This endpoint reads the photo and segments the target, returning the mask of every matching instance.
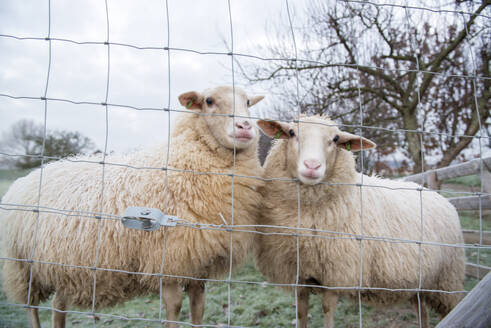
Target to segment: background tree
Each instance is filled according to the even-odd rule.
[[[300,61],[269,61],[270,65],[240,67],[245,77],[252,83],[272,83],[289,107],[300,106],[302,112],[312,114],[328,114],[338,122],[347,125],[345,129],[352,130],[363,121],[363,125],[387,129],[363,129],[362,134],[372,139],[379,145],[375,156],[379,158],[398,153],[405,155],[415,172],[422,171],[422,153],[431,158],[437,167],[449,165],[472,141],[479,129],[479,117],[485,131],[489,125],[491,82],[489,75],[491,48],[489,41],[490,20],[479,15],[489,13],[486,9],[490,1],[475,4],[471,2],[454,4],[467,7],[455,9],[472,13],[468,14],[429,11],[391,6],[378,6],[368,3],[361,3],[313,1],[307,10],[308,25],[297,29],[296,34]],[[279,41],[269,47],[268,51],[274,58],[294,58],[288,29]],[[301,94],[298,101],[293,84],[298,73],[300,82]],[[422,148],[418,127],[427,133],[423,133],[424,152]],[[396,129],[401,132],[389,132]]]
[[[44,128],[42,124],[37,124],[31,120],[20,120],[12,125],[9,131],[4,133],[1,144],[2,152],[9,154],[20,155],[30,155],[28,156],[6,156],[2,161],[2,165],[23,169],[35,168],[41,165],[41,158],[44,135]],[[78,132],[64,131],[52,131],[48,130],[46,133],[46,138],[44,146],[44,156],[46,156],[44,163],[60,158],[71,156],[93,150],[95,147],[94,143],[87,137]],[[54,159],[48,157],[56,157]]]

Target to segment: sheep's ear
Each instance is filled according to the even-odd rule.
[[[272,138],[279,139],[286,139],[290,138],[289,132],[292,128],[289,123],[280,122],[269,120],[258,120],[257,124],[266,135]]]
[[[338,138],[336,142],[338,147],[351,151],[356,152],[362,150],[366,150],[371,149],[376,147],[376,144],[370,140],[357,135],[352,134],[345,132],[340,132],[337,136]]]
[[[190,91],[182,94],[178,97],[180,104],[188,109],[195,110],[200,110],[202,109],[203,97],[200,93],[194,91]]]
[[[249,97],[248,102],[248,107],[250,107],[254,105],[263,99],[264,99],[264,96],[255,96],[253,97]]]

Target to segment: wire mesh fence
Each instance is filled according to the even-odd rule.
[[[261,62],[284,62],[293,63],[295,80],[292,91],[295,95],[294,121],[297,125],[297,134],[301,139],[300,126],[304,124],[332,126],[328,123],[312,122],[301,116],[300,65],[329,65],[330,63],[301,58],[289,0],[285,3],[294,57],[285,58],[270,58],[234,51],[234,22],[232,12],[233,2],[228,1],[222,4],[227,7],[230,32],[230,50],[226,52],[205,52],[190,48],[173,48],[170,35],[172,11],[165,0],[163,16],[167,30],[166,45],[144,46],[110,41],[110,7],[105,0],[106,41],[83,41],[51,36],[52,17],[50,0],[48,3],[47,37],[37,37],[0,34],[0,39],[12,39],[21,42],[31,41],[46,44],[48,49],[47,72],[42,96],[27,94],[11,94],[0,89],[0,97],[9,99],[39,101],[43,105],[44,134],[42,152],[37,155],[30,155],[0,152],[4,157],[35,157],[41,159],[35,200],[30,203],[14,203],[2,200],[0,210],[2,217],[12,212],[34,216],[33,235],[29,237],[31,253],[24,258],[1,256],[2,263],[12,262],[28,265],[28,288],[25,303],[0,302],[0,306],[7,308],[25,308],[29,310],[50,310],[60,313],[89,316],[93,326],[101,325],[96,318],[153,324],[176,323],[186,326],[221,327],[237,327],[250,326],[234,320],[234,302],[232,290],[234,286],[289,287],[295,292],[295,325],[299,326],[300,293],[306,288],[321,292],[327,291],[351,293],[357,301],[358,323],[360,327],[364,325],[364,296],[379,292],[396,293],[417,293],[417,326],[425,326],[422,293],[453,294],[465,294],[466,290],[446,290],[423,287],[423,247],[470,249],[477,251],[477,264],[481,263],[481,252],[490,250],[491,246],[483,243],[483,207],[479,207],[480,244],[446,243],[424,239],[425,221],[433,219],[423,214],[423,194],[435,192],[422,187],[393,187],[366,182],[366,176],[360,173],[360,183],[318,182],[322,185],[352,187],[359,189],[360,219],[358,233],[303,226],[302,182],[296,177],[265,177],[261,175],[245,175],[236,172],[237,147],[235,138],[232,152],[233,164],[229,171],[210,171],[199,168],[176,168],[169,161],[173,145],[171,134],[171,113],[191,115],[232,118],[234,127],[237,119],[265,119],[260,115],[241,115],[236,113],[237,59],[245,58]],[[150,272],[144,268],[137,271],[108,266],[105,257],[111,256],[102,240],[106,238],[105,222],[121,223],[125,217],[119,213],[105,211],[108,185],[113,183],[107,169],[116,168],[137,172],[153,172],[164,175],[163,203],[158,206],[165,214],[171,205],[169,182],[172,174],[188,174],[199,177],[220,177],[228,179],[230,186],[230,208],[228,217],[218,213],[211,221],[199,222],[192,218],[180,217],[172,219],[175,226],[163,226],[159,231],[161,249],[159,270]],[[62,159],[68,164],[86,164],[98,168],[100,177],[97,203],[85,210],[50,206],[42,203],[43,188],[50,180],[45,174],[45,162],[61,159],[44,153],[50,106],[55,103],[101,106],[104,112],[104,144],[102,155],[97,157]],[[172,89],[172,60],[183,53],[191,53],[203,56],[222,56],[230,58],[231,84],[233,90],[233,114],[198,113],[171,107]],[[109,94],[111,84],[112,52],[116,48],[127,48],[141,52],[160,50],[167,60],[167,104],[161,107],[141,107],[129,104],[112,103]],[[167,143],[165,159],[157,166],[117,161],[109,154],[108,142],[111,132],[109,120],[112,112],[124,109],[137,112],[156,111],[167,113]],[[100,102],[62,98],[50,96],[51,68],[53,63],[52,48],[54,43],[62,45],[90,45],[102,47],[106,50],[105,76],[105,96]],[[365,108],[362,99],[362,87],[359,74],[357,83],[359,122],[335,125],[342,129],[352,129],[362,136],[368,131],[375,130],[388,134],[411,133],[417,136],[420,144],[423,174],[425,166],[425,138],[429,136],[478,139],[481,181],[486,167],[482,161],[485,141],[491,139],[485,135],[485,123],[479,115],[478,84],[491,78],[478,75],[472,46],[467,46],[473,69],[470,75],[460,75],[437,72],[419,65],[417,39],[411,39],[417,69],[379,67],[375,65],[340,64],[344,68],[359,71],[365,68],[382,71],[397,71],[405,73],[416,73],[417,107],[419,112],[425,110],[418,88],[426,75],[443,75],[472,81],[475,107],[479,126],[477,135],[453,134],[437,131],[425,131],[422,125],[413,129],[391,128],[364,124]],[[279,236],[295,238],[295,281],[288,283],[234,279],[236,239],[242,234],[273,237]],[[228,259],[218,263],[228,266],[223,279],[211,278],[206,275],[178,275],[170,273],[166,265],[168,239],[177,228],[185,228],[203,233],[219,232],[228,233]],[[234,193],[238,178],[267,184],[276,181],[296,184],[297,215],[295,226],[237,223],[237,197]],[[358,242],[358,283],[342,286],[313,283],[302,276],[304,260],[301,256],[302,241],[306,238]],[[379,190],[415,192],[419,193],[419,239],[366,234],[366,191]],[[224,310],[226,322],[206,322],[197,325],[187,321],[169,320],[164,313],[165,291],[167,279],[177,279],[182,282],[215,283],[226,286],[227,304]],[[132,317],[119,313],[102,313],[97,305],[106,295],[98,293],[100,276],[105,274],[120,274],[158,279],[159,305],[155,318]],[[43,260],[42,251],[38,247],[43,221],[50,216],[71,220],[96,222],[96,243],[92,263],[78,264],[59,261]],[[418,254],[418,262],[415,269],[418,273],[418,284],[411,288],[367,286],[364,279],[370,264],[364,263],[370,242],[394,245],[416,245]],[[90,305],[80,310],[63,307],[39,305],[35,300],[36,274],[35,265],[52,270],[77,270],[90,273],[91,288],[82,292],[91,294]],[[410,19],[409,11],[446,12],[461,15],[468,35],[467,19],[473,15],[490,20],[489,14],[428,8],[408,4],[404,5],[375,2],[347,1],[375,7],[395,7],[403,11],[408,31],[415,23]],[[481,187],[479,193],[445,190],[439,192],[477,195],[482,198],[491,196]],[[366,165],[362,155],[359,162],[361,172],[365,171]],[[64,245],[51,245],[65,252]],[[149,204],[128,204],[128,206],[149,206]],[[58,289],[53,285],[51,292]]]

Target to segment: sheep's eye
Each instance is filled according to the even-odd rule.
[[[294,137],[295,135],[295,133],[293,129],[290,129],[289,132],[290,137]]]
[[[339,136],[337,135],[333,138],[333,142],[337,142],[339,140]]]
[[[213,103],[213,99],[209,97],[207,99],[206,97],[206,102],[208,106],[211,106]]]
[[[250,106],[250,100],[247,100],[247,106]]]

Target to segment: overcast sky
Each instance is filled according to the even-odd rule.
[[[167,34],[170,33],[170,47],[190,49],[202,52],[227,52],[232,49],[228,1],[169,0],[169,31],[167,27],[165,0],[147,1],[108,0],[110,42],[128,44],[141,47],[167,47]],[[161,50],[140,50],[129,47],[110,45],[110,73],[108,103],[155,108],[167,107],[169,99],[168,70],[168,52]],[[52,41],[51,66],[47,96],[79,102],[103,102],[105,98],[107,67],[107,46]],[[49,59],[49,42],[42,40],[19,40],[0,36],[0,93],[15,96],[41,97],[45,91]],[[249,1],[231,1],[234,52],[262,56],[260,45],[266,45],[271,35],[268,31],[279,24],[288,25],[285,0]],[[200,90],[217,85],[232,84],[231,57],[226,55],[201,55],[183,51],[171,51],[170,64],[170,108],[182,109],[177,100],[180,93],[192,90]],[[87,41],[106,42],[106,14],[104,0],[79,1],[51,0],[51,37],[83,42]],[[160,111],[140,111],[110,106],[108,149],[123,152],[165,140],[167,133],[167,113]],[[47,129],[76,130],[93,139],[98,148],[103,148],[105,136],[105,118],[104,107],[100,105],[84,105],[53,101],[48,101]],[[3,0],[0,4],[0,34],[21,37],[46,37],[48,33],[48,1],[33,0],[29,1]],[[44,123],[44,102],[40,100],[16,100],[0,96],[0,132],[7,130],[12,123],[24,118]],[[268,106],[270,99],[257,105],[254,114],[258,114]],[[267,90],[248,88],[248,93],[267,94]],[[302,2],[295,2],[301,13]],[[294,24],[301,19],[294,14]],[[237,72],[237,84],[241,83]]]
[[[43,39],[48,36],[48,27],[51,22],[50,38],[68,39],[79,42],[106,42],[107,36],[105,1],[101,0],[51,0],[51,20],[48,15],[48,0],[1,0],[0,6],[0,49],[0,94],[22,97],[41,97],[45,92],[49,60],[49,42]],[[141,50],[126,46],[110,45],[110,71],[108,103],[133,106],[140,108],[163,108],[169,106],[174,109],[183,109],[176,99],[180,93],[232,83],[231,57],[226,55],[198,54],[189,51],[172,50],[170,57],[170,96],[169,89],[168,52],[163,50]],[[167,47],[169,32],[171,48],[180,48],[203,52],[228,52],[232,49],[228,2],[224,0],[197,1],[193,0],[168,0],[169,30],[167,24],[165,0],[130,1],[126,0],[108,0],[109,36],[110,43],[122,43],[139,47]],[[78,44],[62,41],[52,41],[50,74],[47,96],[77,102],[104,103],[107,77],[107,47],[103,44]],[[234,52],[267,57],[264,47],[276,41],[274,31],[279,28],[288,31],[289,23],[285,0],[231,1]],[[125,152],[165,141],[167,136],[168,112],[152,110],[143,111],[118,107],[109,107],[108,151]],[[92,139],[99,149],[103,149],[105,138],[105,111],[102,105],[73,104],[59,101],[48,101],[47,128],[52,129],[78,131]],[[0,95],[0,136],[16,121],[26,118],[40,123],[44,122],[44,101],[8,98]],[[261,116],[277,99],[266,86],[246,86],[247,93],[267,95],[266,99],[251,109],[254,115]],[[304,11],[306,0],[289,2],[294,28],[307,25]],[[42,40],[19,40],[5,36],[36,37]],[[235,68],[236,85],[242,86],[243,81]],[[255,60],[236,57],[241,63]],[[445,19],[445,14],[432,14],[436,18]],[[293,43],[290,44],[291,57],[294,58]],[[302,40],[298,37],[296,41],[300,49]]]

